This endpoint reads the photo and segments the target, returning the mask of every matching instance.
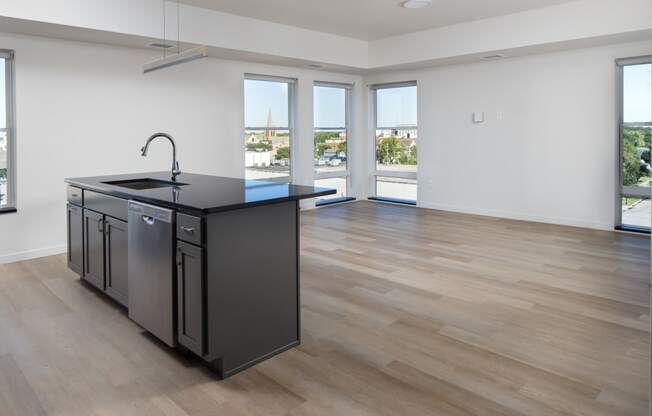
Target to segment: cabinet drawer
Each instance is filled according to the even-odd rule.
[[[67,189],[67,199],[69,203],[79,206],[83,206],[83,190],[72,186],[68,186]]]
[[[128,200],[114,197],[86,190],[84,193],[84,207],[91,210],[119,219],[124,221],[128,221]]]
[[[202,222],[201,218],[179,213],[177,215],[177,238],[184,241],[197,245],[202,245],[202,228],[201,226]]]

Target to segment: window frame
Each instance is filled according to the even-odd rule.
[[[418,84],[417,80],[407,81],[373,84],[369,86],[369,101],[371,105],[369,114],[371,131],[371,141],[370,166],[373,166],[369,180],[369,186],[372,191],[370,195],[369,199],[379,201],[400,203],[410,205],[416,205],[418,198],[418,180],[419,152],[417,152],[417,167],[415,172],[383,170],[378,170],[376,156],[377,139],[376,134],[379,129],[378,124],[378,103],[377,94],[378,90],[383,89],[410,87],[417,87],[417,123],[416,127],[418,140],[419,125],[418,110],[418,99],[419,95],[418,88]],[[379,197],[377,193],[377,181],[378,177],[383,177],[413,179],[417,182],[417,200],[407,200],[383,197]],[[393,127],[384,127],[381,129],[399,129],[400,125]]]
[[[622,163],[624,151],[624,131],[626,128],[647,127],[652,128],[652,121],[640,122],[624,122],[624,68],[627,66],[652,64],[652,55],[641,56],[618,59],[616,61],[617,88],[616,99],[616,137],[617,157],[616,161],[615,208],[615,228],[621,230],[645,232],[650,233],[650,228],[628,225],[622,223],[622,198],[629,196],[633,197],[652,198],[650,190],[643,187],[623,185],[624,181]]]
[[[17,208],[17,198],[16,161],[15,104],[15,55],[13,50],[0,49],[0,58],[4,59],[5,63],[5,97],[6,119],[6,127],[0,128],[0,132],[6,133],[7,149],[7,202],[4,206],[0,207],[0,213],[16,212]]]
[[[313,106],[314,106],[315,87],[335,88],[344,89],[345,93],[345,123],[344,130],[346,134],[347,145],[346,154],[347,159],[346,164],[346,170],[327,172],[318,172],[317,167],[313,165],[313,183],[318,180],[337,178],[346,178],[346,195],[341,198],[324,199],[316,198],[316,205],[326,205],[338,202],[353,200],[354,198],[350,197],[350,190],[352,185],[351,174],[351,145],[352,103],[352,99],[354,84],[322,81],[313,81]],[[314,155],[315,135],[316,131],[333,130],[339,130],[342,128],[317,128],[314,111],[313,107],[313,123],[312,146]]]
[[[274,127],[268,128],[265,126],[260,127],[252,126],[247,126],[245,121],[246,113],[243,114],[243,125],[244,123],[243,135],[248,130],[259,130],[288,131],[289,135],[290,160],[289,175],[278,177],[255,179],[252,180],[266,181],[280,183],[292,183],[294,176],[294,169],[296,150],[296,141],[294,137],[296,130],[295,125],[296,117],[295,113],[296,109],[296,100],[298,79],[286,77],[248,73],[245,73],[243,83],[243,101],[244,99],[244,87],[247,80],[283,83],[288,85],[288,127]],[[244,166],[244,176],[246,180],[246,166]]]

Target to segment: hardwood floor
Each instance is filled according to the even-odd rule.
[[[0,266],[0,415],[292,415],[571,415],[610,416],[647,414],[650,322],[649,295],[650,237],[465,215],[359,201],[302,213],[302,345],[222,382],[202,366],[169,350],[130,321],[122,310],[78,280],[66,267],[63,255]]]

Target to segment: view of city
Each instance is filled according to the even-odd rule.
[[[289,114],[289,83],[254,79],[246,79],[245,84],[245,132],[244,136],[245,156],[245,179],[269,179],[290,176],[291,168]]]
[[[647,188],[649,193],[652,171],[650,163],[651,135],[652,131],[652,127],[628,127],[623,129],[623,152],[622,156],[623,186],[634,186]],[[623,224],[647,227],[650,227],[652,220],[652,207],[649,198],[634,197],[626,195],[622,197]]]
[[[651,163],[651,138],[652,128],[649,124],[652,120],[652,99],[651,95],[652,81],[652,65],[648,64],[632,65],[623,67],[623,120],[625,124],[622,131],[622,155],[621,165],[623,186],[639,188],[639,192],[635,195],[622,194],[621,198],[622,204],[622,224],[627,225],[650,228],[652,224],[652,205],[649,198],[640,197],[641,193],[649,195],[652,174]]]
[[[417,201],[417,179],[413,177],[400,177],[406,174],[415,174],[417,170],[417,150],[418,136],[417,113],[417,89],[415,85],[398,87],[380,88],[376,90],[376,123],[377,127],[375,136],[376,148],[376,171],[386,172],[385,176],[376,176],[376,197],[412,201]]]
[[[4,85],[5,78],[5,59],[0,59],[0,208],[7,204],[7,133],[1,129],[6,128],[6,110],[5,106],[6,100],[5,83]]]
[[[271,129],[259,130],[248,130],[245,130],[245,166],[247,179],[268,179],[276,177],[285,177],[290,176],[290,134],[289,130],[275,130]]]
[[[6,132],[0,131],[0,207],[1,207],[7,204],[7,147]]]

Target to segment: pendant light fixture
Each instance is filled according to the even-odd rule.
[[[176,1],[177,11],[177,30],[176,53],[168,55],[165,47],[163,50],[163,57],[143,65],[143,72],[144,74],[161,69],[180,64],[203,58],[208,56],[207,46],[201,46],[186,50],[187,51],[181,51],[180,39],[180,9],[179,0]],[[166,0],[163,0],[163,44],[167,44],[166,39]]]

